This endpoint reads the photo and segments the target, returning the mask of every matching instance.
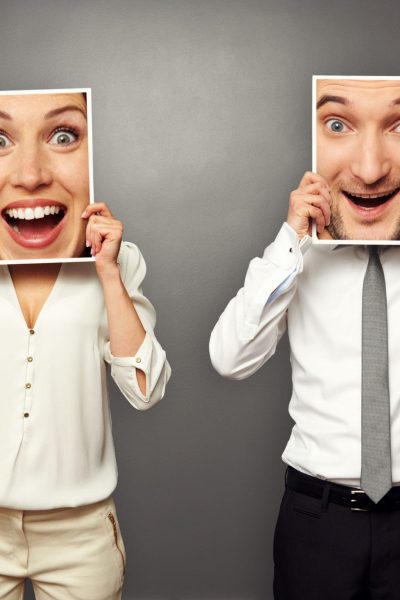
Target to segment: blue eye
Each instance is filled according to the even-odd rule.
[[[50,145],[51,144],[62,146],[68,146],[73,143],[77,141],[79,136],[74,130],[66,128],[60,128],[54,132],[49,141]]]
[[[0,149],[2,149],[8,147],[12,145],[12,143],[7,136],[7,135],[1,132],[0,133]]]
[[[337,119],[329,119],[326,123],[328,129],[334,133],[343,133],[347,128],[347,126],[341,121]]]

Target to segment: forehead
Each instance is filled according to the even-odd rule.
[[[4,95],[0,95],[0,110],[9,113],[11,116],[16,117],[34,113],[35,115],[44,117],[49,111],[69,106],[78,108],[86,114],[86,104],[84,95],[81,93],[52,93],[44,94],[38,94]]]
[[[378,103],[381,105],[388,105],[400,97],[400,78],[391,80],[361,80],[341,79],[317,80],[317,101],[326,96],[339,96],[348,100],[350,104],[369,103]]]

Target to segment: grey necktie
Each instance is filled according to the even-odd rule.
[[[362,454],[361,487],[376,504],[388,491],[391,487],[390,412],[390,405],[388,375],[388,346],[387,307],[385,279],[378,252],[378,246],[370,246],[370,256],[364,279],[362,303]]]

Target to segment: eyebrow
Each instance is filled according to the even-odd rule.
[[[45,114],[44,119],[49,119],[62,113],[70,110],[77,111],[81,112],[84,116],[86,119],[86,114],[84,110],[75,105],[67,105],[62,107],[54,109]]]
[[[339,96],[329,95],[325,95],[321,97],[316,106],[317,110],[324,105],[329,102],[333,102],[338,103],[344,105],[348,105],[351,103],[350,102],[347,98]],[[399,97],[395,99],[390,103],[391,106],[395,106],[400,105],[400,97]]]
[[[70,110],[77,111],[83,114],[86,119],[87,117],[85,111],[75,105],[66,105],[66,106],[54,109],[45,114],[44,118],[47,120],[64,112]],[[9,120],[13,120],[10,114],[4,111],[0,111],[0,118]],[[400,104],[400,97],[399,102]]]
[[[338,103],[343,105],[347,105],[350,104],[349,100],[346,98],[341,96],[329,95],[325,95],[321,97],[316,106],[317,110],[327,103],[329,102],[333,102]],[[399,104],[400,102],[400,98],[398,98]]]

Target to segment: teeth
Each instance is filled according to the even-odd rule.
[[[379,194],[359,194],[349,193],[350,196],[366,199],[375,199],[384,197],[393,194],[397,190],[393,190],[391,191]]]
[[[44,216],[44,209],[41,207],[35,207],[34,210],[34,218],[36,219],[43,218]]]
[[[11,208],[6,210],[6,214],[10,217],[16,219],[24,219],[29,220],[42,218],[46,215],[54,214],[58,214],[61,210],[59,206],[51,205],[47,205],[43,207],[39,206],[34,208],[35,209],[29,208]]]

